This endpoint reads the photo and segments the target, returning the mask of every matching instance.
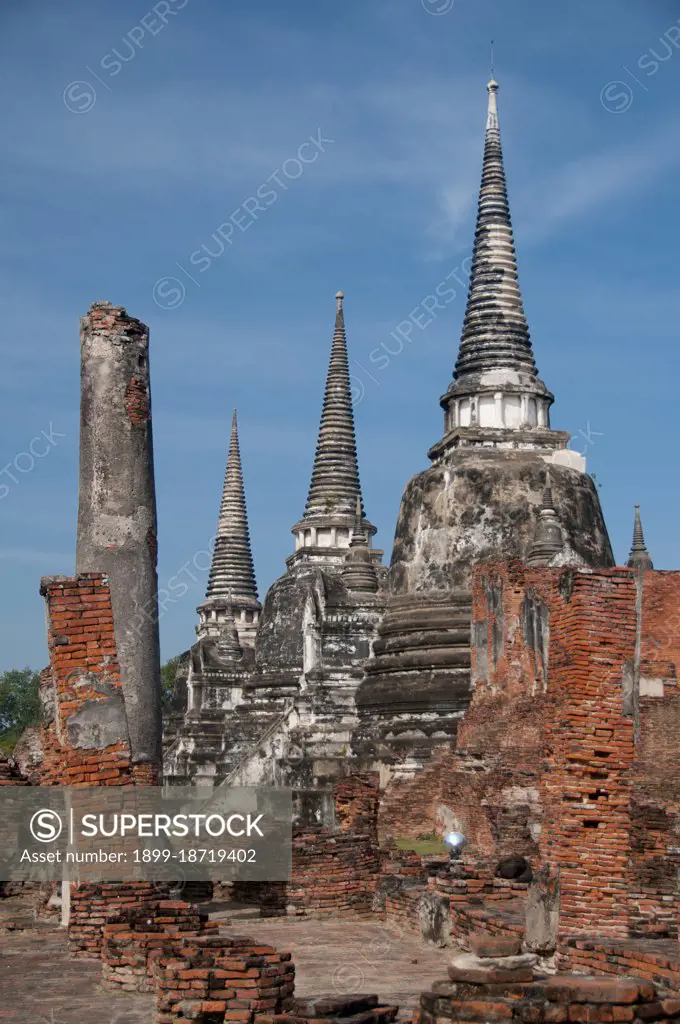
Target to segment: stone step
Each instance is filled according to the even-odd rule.
[[[410,648],[401,653],[386,653],[378,655],[367,663],[366,670],[367,675],[381,674],[391,669],[402,670],[411,668],[420,670],[431,668],[443,667],[470,668],[471,657],[469,648],[454,647],[450,648],[434,648],[426,647],[421,650]]]
[[[470,644],[470,630],[459,629],[444,631],[412,633],[406,636],[402,633],[378,638],[374,643],[373,650],[375,656],[385,653],[392,653],[396,654],[420,648],[430,649],[455,647],[469,652]]]

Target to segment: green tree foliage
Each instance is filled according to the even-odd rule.
[[[0,751],[11,752],[24,729],[28,726],[36,723],[40,720],[39,673],[27,667],[23,669],[13,669],[0,673]],[[177,667],[180,659],[179,655],[172,658],[161,667],[162,703],[164,708],[168,707],[172,696]]]
[[[37,723],[40,717],[39,684],[39,674],[27,666],[26,668],[8,670],[0,674],[0,748],[11,752],[20,735],[27,726]]]
[[[166,662],[161,668],[161,692],[162,706],[164,709],[168,708],[173,694],[176,672],[181,657],[177,655]]]

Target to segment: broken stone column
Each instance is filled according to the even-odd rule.
[[[96,301],[81,321],[81,419],[79,498],[76,573],[101,572],[108,576],[114,619],[114,630],[133,761],[161,763],[160,659],[157,602],[157,529],[152,440],[148,327],[128,315],[124,308]]]
[[[558,934],[560,902],[559,873],[548,865],[544,865],[535,872],[529,887],[527,897],[524,948],[543,957],[552,955],[556,951]]]

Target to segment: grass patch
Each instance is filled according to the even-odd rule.
[[[420,855],[441,854],[448,854],[448,849],[441,839],[437,838],[418,839],[404,838],[396,837],[395,842],[397,849],[402,850],[414,851]]]

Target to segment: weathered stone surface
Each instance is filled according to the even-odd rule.
[[[524,979],[517,976],[517,972],[529,972],[530,977],[526,980],[531,980],[533,968],[539,959],[533,954],[522,954],[493,957],[479,956],[472,953],[458,953],[450,960],[450,969],[456,972],[462,972],[468,974],[472,972],[481,972],[479,980],[484,981],[488,980],[484,972],[495,971],[501,971],[507,973],[511,977],[500,979],[520,981]],[[469,977],[460,977],[457,981],[474,980]],[[454,980],[451,972],[449,976]]]
[[[547,463],[539,452],[469,448],[455,450],[449,460],[424,471],[410,481],[402,499],[390,571],[390,590],[396,594],[460,587],[469,589],[471,565],[511,557],[525,558],[533,542],[537,512],[541,506],[546,479]],[[553,498],[567,542],[591,567],[608,567],[615,564],[595,485],[589,476],[567,467],[550,463],[550,474]]]
[[[521,946],[521,939],[517,936],[494,935],[481,932],[472,932],[469,937],[470,952],[479,957],[497,957],[512,956],[520,954]]]
[[[556,950],[559,921],[559,875],[550,869],[550,865],[544,865],[534,875],[528,891],[526,907],[526,918],[524,944],[527,949],[543,956],[552,954]]]
[[[498,967],[483,966],[479,964],[468,966],[455,966],[451,964],[448,969],[449,978],[454,982],[466,983],[478,985],[490,985],[510,983],[530,983],[533,979],[533,971],[531,967],[517,968],[509,970]]]
[[[129,743],[128,726],[122,692],[96,701],[84,701],[81,707],[69,717],[67,724],[67,741],[74,748],[103,749],[118,742]]]
[[[76,567],[77,573],[106,573],[110,584],[116,642],[133,758],[158,764],[161,760],[161,719],[157,576],[157,529],[152,440],[148,327],[107,302],[95,302],[81,321],[81,404],[80,475]]]
[[[298,1000],[295,1005],[295,1014],[307,1018],[315,1018],[327,1016],[334,1016],[347,1017],[373,1008],[378,1005],[378,996],[374,994],[365,995],[361,994],[349,994],[345,995],[330,995]]]
[[[421,934],[424,940],[439,946],[446,946],[450,944],[450,933],[451,923],[448,902],[435,894],[429,893],[421,898],[418,910]]]

